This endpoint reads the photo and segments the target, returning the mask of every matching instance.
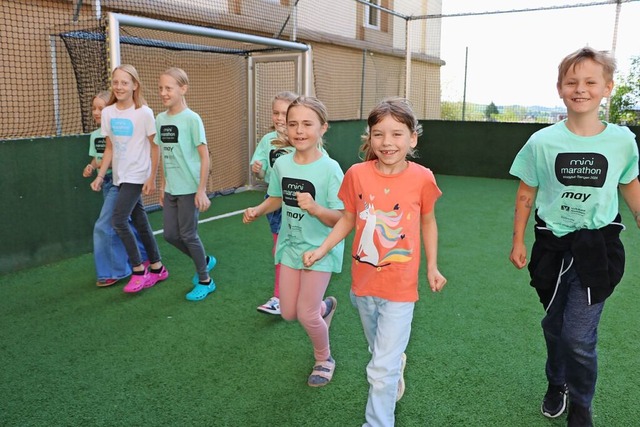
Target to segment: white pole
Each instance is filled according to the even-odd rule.
[[[406,27],[406,59],[405,82],[405,98],[410,100],[410,92],[411,86],[410,88],[411,76],[411,61],[412,57],[411,52],[412,49],[410,31],[410,26],[411,20],[407,19],[405,29]]]

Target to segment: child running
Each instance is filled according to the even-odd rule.
[[[191,258],[195,264],[196,272],[192,280],[193,288],[186,296],[186,300],[195,301],[202,300],[217,287],[209,275],[216,263],[216,258],[206,253],[197,231],[199,212],[205,212],[211,205],[206,193],[206,187],[209,171],[209,153],[203,123],[199,115],[187,107],[185,97],[189,83],[187,73],[179,68],[170,68],[159,77],[159,91],[162,102],[167,109],[156,117],[156,134],[155,143],[161,147],[163,162],[163,175],[160,198],[160,202],[163,207],[164,229],[164,239]]]
[[[101,133],[106,139],[105,151],[98,175],[90,187],[95,191],[100,191],[107,172],[112,163],[113,184],[119,188],[113,211],[112,224],[125,247],[133,271],[130,279],[123,289],[126,293],[134,293],[153,286],[158,282],[167,279],[169,274],[162,263],[158,247],[141,199],[142,191],[147,195],[154,191],[159,157],[158,148],[153,142],[156,131],[153,113],[144,100],[141,83],[136,69],[132,65],[124,64],[113,69],[111,82],[112,90],[111,97],[102,112],[101,125]],[[135,236],[129,224],[129,217],[140,238],[150,260],[149,270],[143,263],[136,242]]]
[[[365,334],[372,356],[366,370],[370,386],[366,408],[364,426],[385,427],[394,426],[396,401],[402,397],[405,387],[403,373],[406,360],[405,350],[409,340],[414,307],[418,294],[421,237],[424,244],[427,261],[427,280],[432,291],[439,292],[447,282],[437,267],[437,249],[438,235],[434,207],[441,194],[431,170],[405,159],[413,155],[421,128],[408,102],[400,98],[389,98],[378,104],[369,114],[368,125],[361,148],[365,161],[352,166],[345,175],[339,194],[345,206],[344,214],[327,238],[319,247],[304,254],[304,265],[309,268],[322,260],[330,250],[356,228],[352,251],[352,299],[359,312]]]
[[[263,179],[268,186],[270,181],[272,168],[276,159],[282,155],[293,151],[293,147],[282,147],[275,144],[278,138],[278,133],[282,134],[286,132],[286,118],[287,108],[298,96],[291,92],[285,91],[277,94],[272,101],[272,120],[274,130],[264,135],[257,146],[250,163],[252,173],[258,178]],[[273,296],[265,303],[256,308],[260,312],[276,315],[280,315],[279,286],[279,276],[280,264],[275,264],[275,275],[273,292]],[[273,251],[274,255],[281,223],[281,215],[282,211],[279,207],[276,211],[266,214],[274,241]],[[269,197],[267,193],[264,198]]]
[[[598,373],[597,332],[605,302],[620,281],[624,272],[625,252],[619,234],[624,229],[618,209],[618,190],[630,208],[636,224],[640,227],[640,209],[639,156],[634,134],[628,128],[601,121],[599,113],[602,99],[611,95],[616,61],[609,53],[586,47],[565,56],[558,68],[557,92],[567,108],[567,119],[534,133],[517,155],[509,172],[520,179],[515,202],[514,226],[510,259],[516,268],[521,269],[527,265],[527,252],[524,238],[527,223],[535,203],[535,238],[528,267],[532,285],[536,290],[545,311],[541,324],[547,349],[545,372],[548,386],[541,405],[541,412],[545,417],[556,418],[564,413],[568,402],[568,426],[593,426],[592,405]]]
[[[331,296],[323,300],[332,272],[340,273],[343,259],[343,243],[337,244],[322,261],[310,268],[305,267],[302,262],[302,253],[322,243],[342,214],[343,205],[337,194],[343,178],[343,173],[338,163],[322,153],[322,138],[328,127],[327,113],[324,105],[317,98],[301,96],[292,102],[288,108],[286,117],[287,129],[283,144],[295,148],[294,152],[280,156],[274,164],[267,197],[260,205],[246,209],[243,218],[244,223],[252,222],[258,217],[281,207],[284,223],[277,241],[275,257],[275,264],[280,263],[280,307],[282,317],[286,320],[299,320],[310,338],[314,349],[315,363],[307,382],[309,386],[318,387],[328,384],[332,378],[336,363],[331,354],[329,338],[329,327],[337,306],[337,300]]]
[[[94,226],[93,235],[94,255],[97,277],[96,285],[101,288],[113,285],[123,278],[130,276],[132,271],[128,261],[128,257],[122,242],[113,228],[111,222],[114,205],[118,192],[118,187],[113,185],[111,169],[108,169],[104,177],[102,188],[103,198],[103,205],[99,216]],[[83,177],[89,177],[100,168],[106,144],[105,138],[100,134],[102,129],[98,128],[90,134],[89,154],[92,158],[91,162],[83,170]],[[102,91],[95,96],[92,101],[92,114],[96,123],[100,126],[101,122],[101,113],[109,100],[110,96],[110,91]],[[143,260],[147,259],[146,252],[136,233],[136,240]]]

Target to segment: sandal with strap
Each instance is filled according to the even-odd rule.
[[[329,360],[323,361],[316,361],[311,374],[308,378],[308,385],[312,387],[319,387],[324,386],[330,382],[332,378],[335,368],[336,363],[334,359],[330,358]]]
[[[325,304],[327,308],[327,312],[324,314],[323,318],[327,326],[329,329],[334,314],[336,310],[337,306],[337,299],[332,296],[328,296],[324,301]]]

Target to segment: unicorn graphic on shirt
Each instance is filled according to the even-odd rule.
[[[396,204],[393,211],[387,212],[380,210],[376,210],[373,203],[364,202],[364,210],[358,213],[359,218],[364,221],[364,226],[361,234],[356,253],[353,257],[360,262],[366,263],[376,267],[383,267],[388,265],[392,262],[407,262],[411,260],[411,250],[399,248],[396,248],[398,242],[402,240],[405,236],[402,232],[402,227],[399,225],[404,213],[399,212],[399,206]],[[388,249],[381,258],[380,251],[385,251],[383,250]],[[377,236],[379,246],[376,246],[375,237],[373,236]]]

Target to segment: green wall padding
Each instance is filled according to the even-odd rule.
[[[89,187],[90,179],[81,177],[83,168],[90,160],[88,153],[88,134],[73,137],[35,139],[0,142],[0,198],[2,205],[0,212],[1,233],[0,242],[0,274],[35,265],[45,264],[92,250],[92,234],[93,224],[99,213],[102,201],[102,193],[95,193]]]
[[[102,203],[102,195],[89,189],[90,178],[82,178],[82,169],[88,162],[88,134],[68,137],[35,139],[0,142],[0,274],[36,265],[40,265],[92,251],[92,229]],[[418,142],[418,161],[437,174],[512,179],[508,171],[515,155],[532,133],[546,125],[539,124],[477,122],[422,121],[423,133]],[[365,121],[331,122],[325,137],[326,149],[345,171],[353,164],[360,161],[358,151],[366,125]],[[630,127],[636,135],[640,135],[640,127]]]

